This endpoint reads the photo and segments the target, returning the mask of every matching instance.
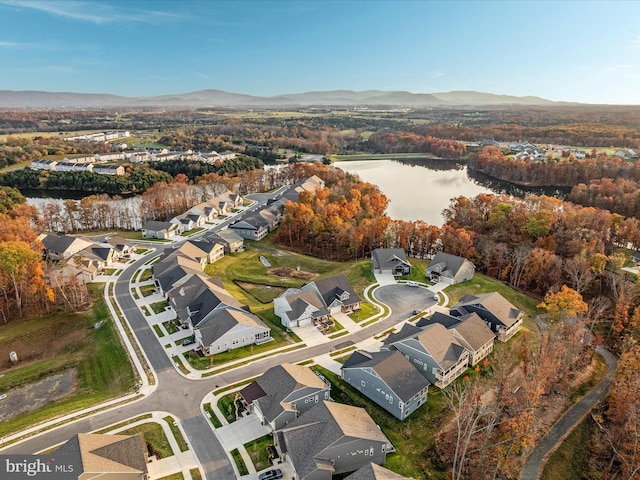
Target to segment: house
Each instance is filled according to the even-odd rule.
[[[480,318],[488,325],[500,341],[507,341],[520,330],[523,321],[524,313],[509,302],[497,292],[494,292],[475,296],[473,295],[465,295],[454,305],[450,308],[450,315],[460,317],[472,313],[477,313]]]
[[[155,285],[159,289],[160,293],[165,294],[175,287],[178,282],[190,275],[198,274],[202,273],[202,264],[192,259],[181,253],[177,253],[166,257],[160,261],[152,265],[152,273]]]
[[[93,168],[93,173],[104,175],[121,176],[125,174],[125,168],[121,165],[95,165]]]
[[[257,316],[240,308],[228,306],[224,308],[219,308],[207,314],[194,329],[194,336],[199,349],[206,355],[211,355],[254,344],[258,345],[273,340],[270,336],[270,328]]]
[[[177,225],[181,225],[184,232],[188,232],[196,228],[200,228],[206,223],[206,219],[204,214],[198,213],[189,213],[192,211],[189,211],[182,214],[172,218],[169,222]]]
[[[357,349],[341,367],[341,378],[363,394],[399,419],[403,420],[426,402],[429,382],[399,350],[391,350],[372,353]]]
[[[298,202],[300,194],[304,192],[315,193],[316,190],[324,188],[325,183],[322,179],[315,175],[313,176],[295,183],[282,193],[281,197],[286,200]]]
[[[36,159],[31,162],[30,167],[31,169],[36,170],[55,171],[58,161],[52,160]]]
[[[301,291],[314,291],[323,301],[325,308],[331,313],[341,312],[350,314],[360,309],[360,304],[361,300],[345,276],[343,274],[333,277],[317,280],[302,287]]]
[[[274,312],[280,319],[283,326],[287,328],[303,327],[309,325],[315,325],[324,321],[328,320],[329,313],[322,300],[315,291],[304,291],[296,289],[289,289],[280,296],[274,299]]]
[[[384,340],[382,350],[398,349],[408,359],[429,382],[440,388],[446,387],[466,370],[469,359],[469,353],[450,331],[440,324],[434,322],[422,329],[406,323],[398,333],[392,333]]]
[[[78,171],[83,171],[92,172],[95,166],[91,163],[85,162],[79,162],[61,161],[56,164],[55,169],[56,172],[65,172],[69,171],[73,172]]]
[[[246,239],[258,241],[265,237],[269,232],[269,222],[259,215],[254,213],[255,214],[246,215],[243,219],[231,224],[228,228],[232,230],[240,236]]]
[[[229,294],[219,278],[212,278],[200,273],[190,273],[175,281],[172,288],[167,293],[167,297],[171,306],[184,326],[193,329],[197,328],[204,319],[212,312],[230,307],[243,308],[242,304]]]
[[[197,262],[201,265],[201,269],[203,269],[208,265],[218,260],[224,256],[224,248],[221,243],[205,241],[188,240],[172,250],[165,250],[165,254],[168,255],[172,253],[180,253]]]
[[[86,239],[79,237],[68,235],[42,234],[38,238],[44,246],[44,257],[49,260],[55,261],[62,260],[67,260],[79,252],[91,246],[93,243]]]
[[[412,480],[409,478],[403,476],[374,463],[369,463],[346,477],[344,480]]]
[[[271,203],[270,205],[264,207],[256,212],[259,215],[267,222],[267,228],[269,232],[273,231],[279,225],[282,218],[282,210],[280,205]]]
[[[385,463],[387,453],[394,451],[394,447],[386,436],[363,408],[356,407],[323,400],[281,429],[274,432],[274,445],[284,459],[289,460],[294,470],[295,478],[299,480],[330,480],[332,475],[352,472],[370,463],[381,465]]]
[[[284,363],[269,369],[255,381],[243,388],[240,393],[245,402],[249,405],[249,410],[254,412],[264,425],[270,425],[272,429],[276,430],[284,427],[322,400],[328,400],[330,395],[330,384],[324,381],[308,367],[288,363]]]
[[[244,201],[240,195],[234,193],[229,190],[226,191],[213,199],[219,202],[224,202],[228,204],[233,208],[237,208],[243,205]]]
[[[116,478],[120,480],[146,480],[148,476],[147,464],[148,460],[147,446],[142,433],[132,436],[108,434],[94,434],[78,433],[66,442],[52,451],[51,455],[63,455],[71,460],[74,467],[73,475],[69,475],[68,478],[89,479],[98,478]]]
[[[130,254],[135,252],[135,247],[130,247],[127,242],[127,240],[123,237],[115,235],[116,236],[110,236],[106,241],[114,250],[115,259],[119,260],[128,257]]]
[[[100,153],[95,155],[95,158],[97,162],[105,162],[119,160],[124,160],[125,158],[125,153],[123,152],[108,152],[106,153]]]
[[[638,250],[633,253],[631,257],[631,261],[636,265],[640,265],[640,250]]]
[[[187,213],[200,215],[204,218],[205,222],[211,222],[218,218],[218,211],[214,204],[210,202],[203,202],[191,208]]]
[[[426,277],[431,281],[435,283],[442,282],[451,285],[472,279],[475,271],[475,267],[473,263],[466,259],[466,258],[438,251],[426,269]]]
[[[180,235],[184,231],[182,225],[170,222],[148,221],[143,225],[142,234],[142,238],[167,239],[173,235]]]
[[[372,273],[400,275],[407,275],[411,273],[411,265],[407,259],[405,251],[400,248],[377,248],[372,253]]]
[[[216,232],[215,234],[210,237],[212,241],[214,241],[223,245],[225,253],[234,253],[239,252],[243,250],[243,245],[244,239],[232,230],[226,228]]]
[[[624,160],[629,160],[633,159],[638,158],[638,154],[635,150],[631,149],[626,149],[622,150],[619,150],[615,151],[613,155],[618,157]]]
[[[455,317],[439,312],[435,312],[432,317],[422,319],[415,325],[421,328],[433,323],[439,323],[452,332],[455,338],[458,339],[463,346],[469,353],[469,361],[468,366],[471,367],[476,365],[493,351],[495,335],[479,316],[475,313],[470,314],[460,317]]]

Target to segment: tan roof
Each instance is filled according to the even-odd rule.
[[[476,313],[473,313],[465,319],[457,324],[453,327],[464,340],[474,350],[478,350],[488,343],[493,341],[495,336],[491,330],[485,323]]]
[[[324,382],[310,369],[304,366],[287,363],[283,363],[281,366],[298,384],[297,388],[308,386],[320,388],[324,388],[325,386]]]
[[[449,330],[439,323],[435,323],[427,326],[422,331],[417,337],[419,341],[425,348],[437,363],[445,370],[450,366],[456,364],[464,350],[462,346]]]
[[[361,438],[373,440],[381,442],[390,443],[390,441],[368,414],[365,409],[338,403],[337,402],[323,402],[344,435],[357,438]]]

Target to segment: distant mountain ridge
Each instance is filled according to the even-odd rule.
[[[470,91],[457,91],[437,93],[413,93],[405,91],[384,91],[374,90],[360,91],[342,90],[306,92],[265,97],[234,93],[213,89],[192,92],[146,97],[129,97],[107,94],[60,92],[0,90],[0,108],[105,108],[128,107],[288,107],[333,106],[351,107],[362,106],[406,107],[459,106],[496,106],[503,105],[538,106],[567,105],[567,102],[557,102],[533,96],[522,97]]]

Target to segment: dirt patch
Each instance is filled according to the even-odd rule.
[[[0,421],[5,421],[21,414],[36,410],[52,402],[60,399],[74,392],[76,388],[76,381],[77,373],[74,368],[62,374],[54,375],[38,382],[29,385],[4,392],[0,392],[6,394],[7,398],[0,400]]]
[[[293,278],[305,280],[311,280],[318,276],[315,274],[301,270],[294,269],[290,267],[280,267],[278,268],[274,268],[267,270],[267,274],[281,277],[286,278]]]

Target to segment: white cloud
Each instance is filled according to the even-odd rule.
[[[21,49],[33,47],[35,46],[34,44],[17,42],[9,41],[0,41],[0,48],[11,49]]]
[[[0,0],[0,4],[6,5],[22,9],[31,9],[61,17],[98,24],[107,24],[117,22],[149,23],[154,24],[162,21],[180,19],[179,15],[158,11],[121,8],[104,3],[70,0],[66,1],[52,0],[43,1],[39,0]]]
[[[203,78],[206,79],[210,80],[211,78],[211,77],[203,73],[197,71],[193,71],[194,74]]]

